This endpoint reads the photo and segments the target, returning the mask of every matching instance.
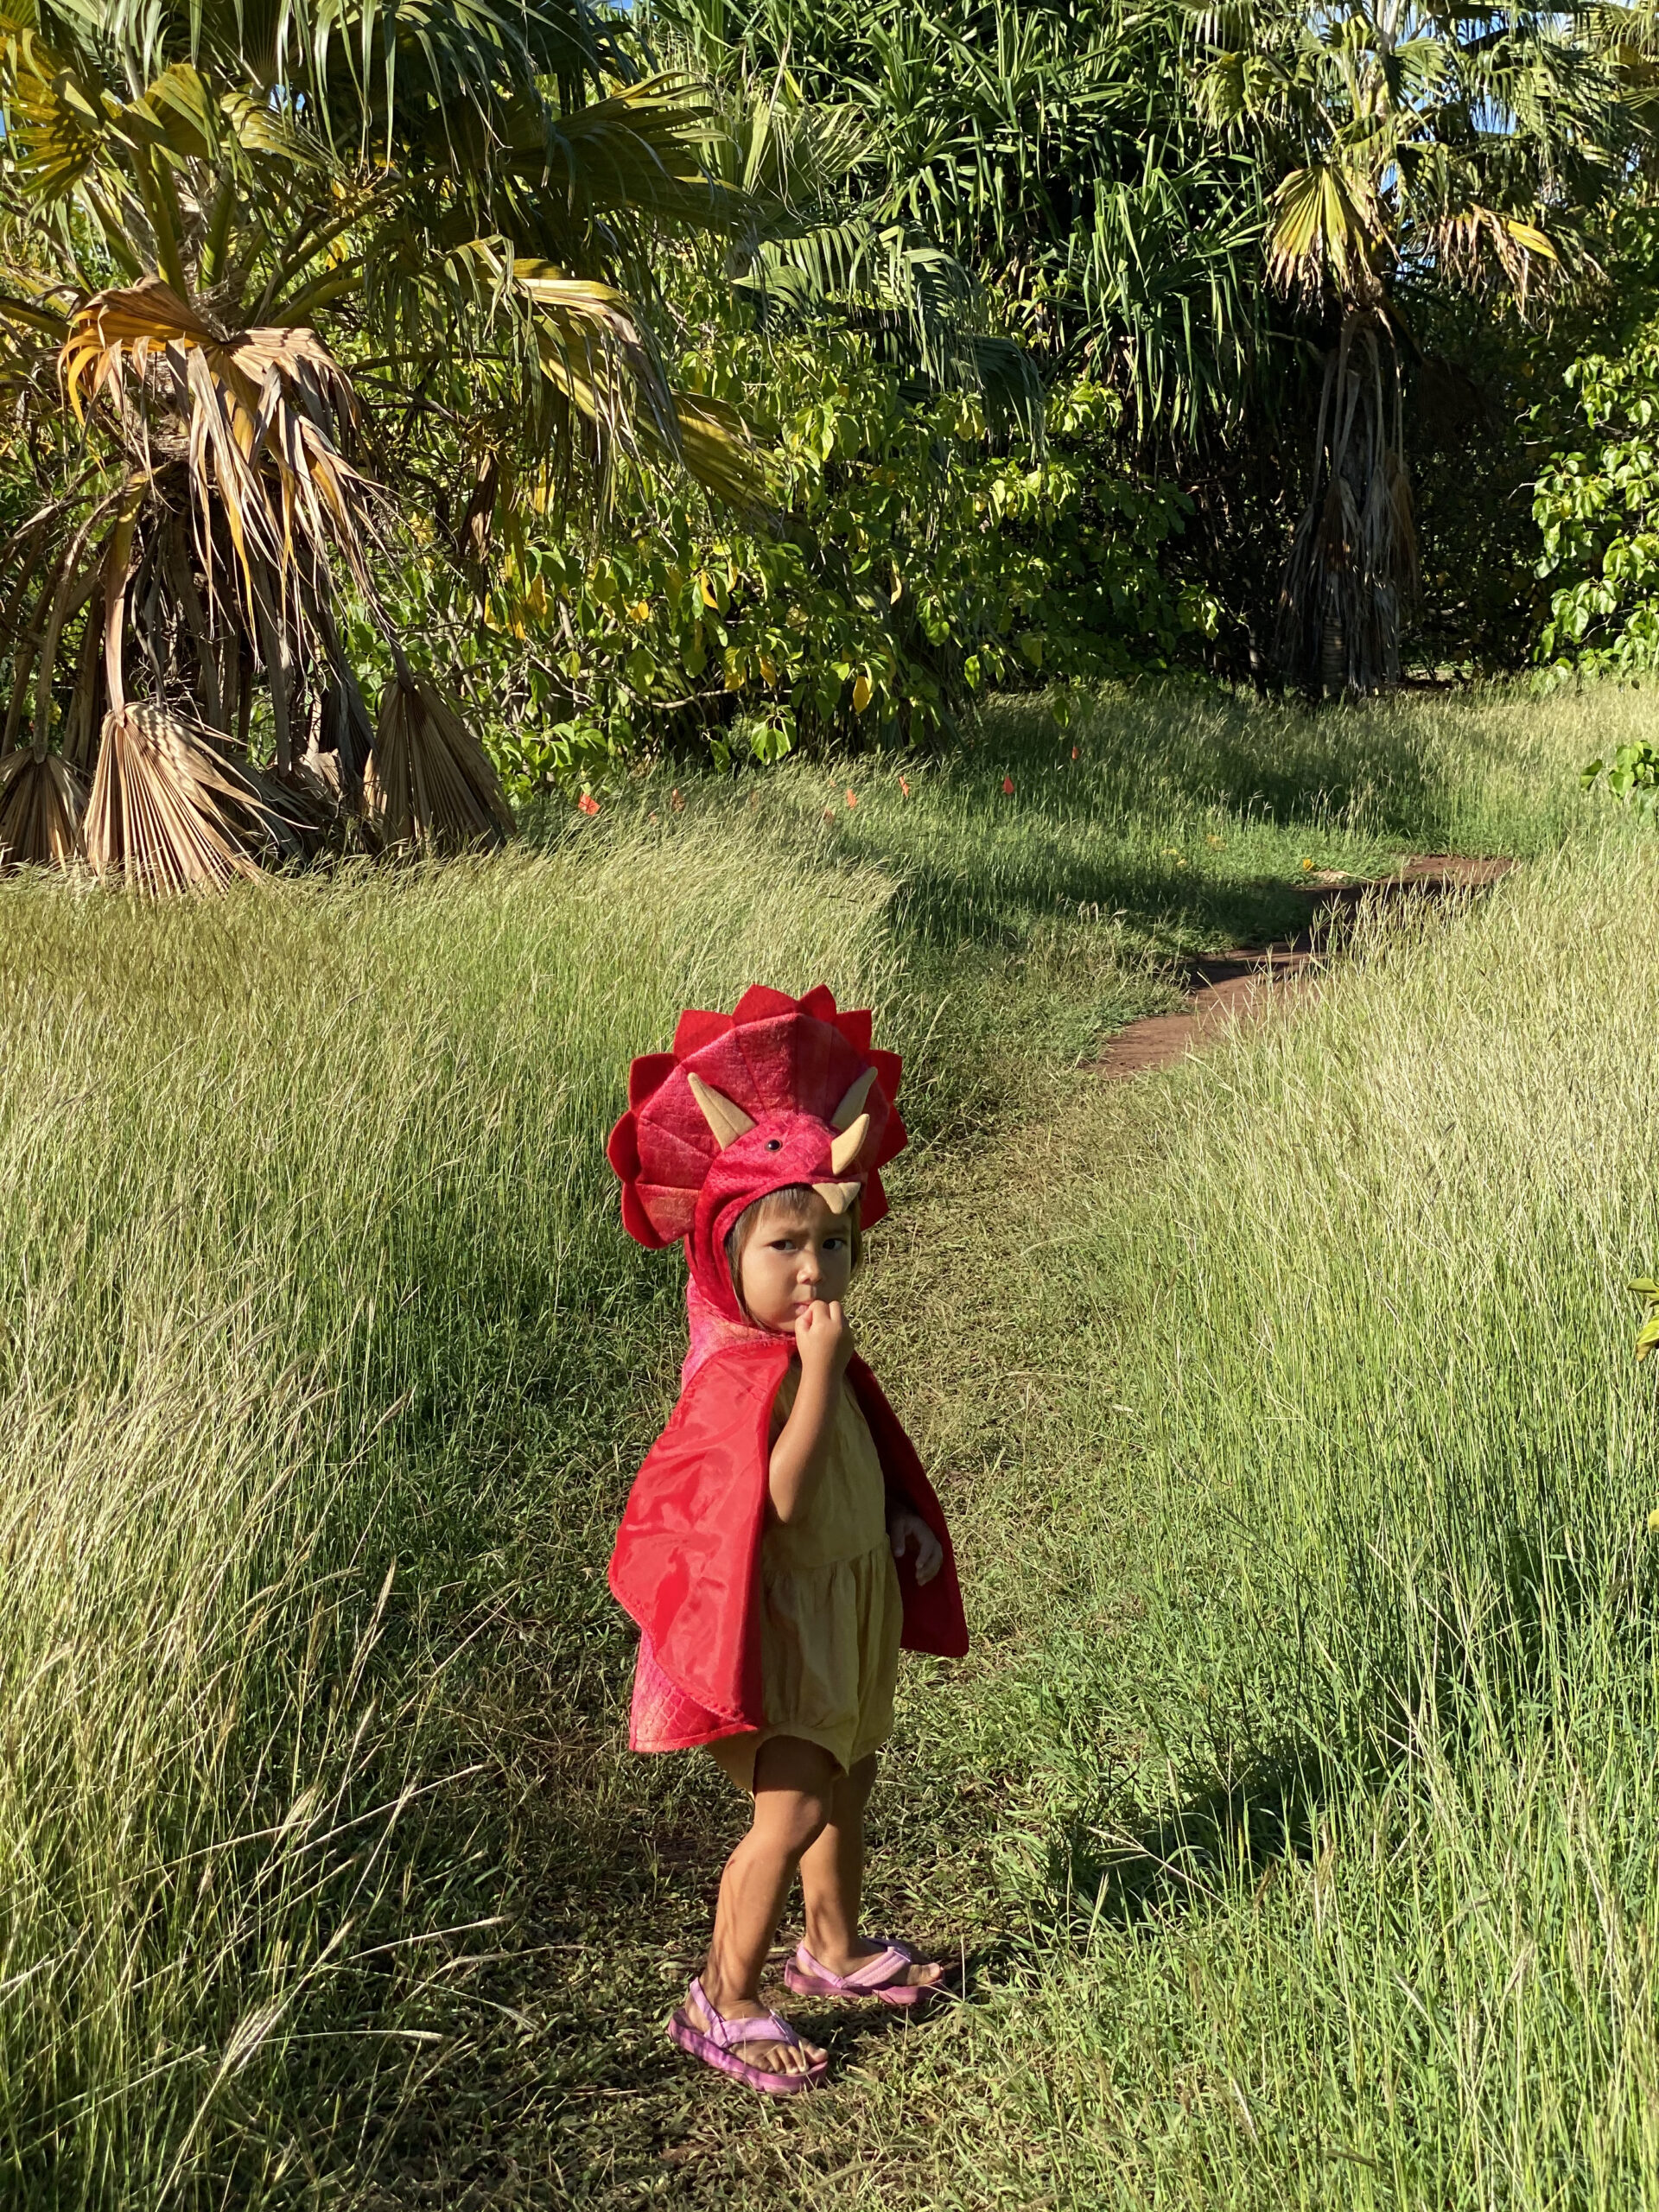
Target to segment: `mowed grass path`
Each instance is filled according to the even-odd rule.
[[[1630,1370],[1624,1279],[1656,1253],[1644,1147],[1658,1032],[1643,964],[1659,881],[1642,840],[1596,829],[1573,771],[1641,702],[1615,692],[1584,702],[1435,702],[1319,719],[1194,698],[1106,703],[1063,732],[1034,707],[995,715],[957,762],[792,768],[753,786],[661,779],[543,854],[420,877],[276,886],[160,916],[41,884],[0,888],[6,1508],[0,1625],[7,1731],[0,1790],[0,2147],[14,2200],[30,2204],[1630,2203],[1649,2186],[1650,1680],[1645,1628],[1649,1395]],[[920,2034],[831,2020],[839,2086],[775,2112],[694,2073],[660,2035],[741,1811],[700,1761],[632,1761],[622,1748],[631,1643],[602,1584],[620,1499],[676,1387],[678,1269],[622,1238],[601,1148],[633,1052],[756,977],[868,998],[906,1058],[910,1153],[860,1306],[871,1354],[938,1469],[961,1535],[977,1648],[961,1669],[912,1665],[875,1840],[878,1917],[963,1957],[967,2000]],[[1171,997],[1170,957],[1294,925],[1305,863],[1369,872],[1406,849],[1541,855],[1487,905],[1383,933],[1298,1018],[1150,1084],[1103,1088],[1087,1064],[1111,1027]]]

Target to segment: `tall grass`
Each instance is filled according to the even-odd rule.
[[[1445,935],[1377,947],[1300,1025],[1159,1088],[1105,1095],[1079,1065],[1113,1023],[1170,996],[1172,956],[1296,925],[1307,869],[1380,868],[1405,845],[1545,851],[1584,817],[1572,771],[1628,705],[1599,701],[1427,702],[1323,719],[1185,695],[1105,701],[1062,729],[1040,705],[994,715],[959,760],[796,765],[751,787],[655,776],[545,854],[393,877],[364,871],[158,910],[40,880],[0,887],[0,2191],[21,2207],[634,2202],[647,2195],[961,2202],[1269,2201],[1269,2182],[1346,2202],[1307,2145],[1337,2140],[1363,2162],[1448,2140],[1424,2171],[1459,2177],[1493,2099],[1548,2113],[1469,2050],[1440,2056],[1415,2008],[1479,2002],[1527,2013],[1534,2071],[1573,2037],[1612,2177],[1628,2176],[1649,2046],[1633,1997],[1605,2063],[1574,1991],[1645,1957],[1638,1771],[1607,1713],[1643,1728],[1639,1467],[1646,1402],[1630,1394],[1614,1278],[1649,1258],[1636,1077],[1651,993],[1621,948],[1650,929],[1653,873],[1634,846],[1560,861]],[[878,1910],[980,1949],[973,2004],[923,2047],[842,2053],[846,2088],[792,2118],[722,2102],[668,2053],[658,2016],[703,1928],[707,1884],[740,1812],[696,1763],[618,1758],[630,1642],[601,1577],[625,1485],[673,1395],[680,1329],[677,1267],[627,1246],[601,1149],[633,1053],[758,977],[868,1001],[906,1055],[912,1146],[860,1306],[874,1352],[945,1479],[969,1569],[977,1653],[954,1677],[912,1670],[898,1789],[882,1799]],[[1517,1891],[1494,1860],[1502,1803],[1512,1846],[1565,1902],[1535,1939],[1554,1966],[1499,1998]],[[1389,2035],[1395,2134],[1373,2127],[1351,2037]],[[1450,1949],[1427,1901],[1477,1893]],[[875,2139],[885,2158],[862,2185],[844,2170]],[[1503,1036],[1489,1082],[1469,1035]],[[1586,1865],[1618,1911],[1588,1916]]]
[[[490,1908],[451,1832],[422,1841],[465,1751],[430,1726],[454,1630],[502,1582],[500,1500],[516,1492],[528,1454],[572,1486],[564,1513],[613,1512],[618,1444],[597,1404],[648,1426],[672,1351],[671,1318],[644,1344],[641,1322],[660,1287],[624,1256],[601,1148],[633,1051],[661,1040],[682,1003],[730,993],[774,962],[867,997],[887,987],[880,879],[843,870],[804,909],[778,910],[760,849],[739,829],[665,842],[643,833],[598,850],[398,880],[368,874],[161,910],[34,881],[0,891],[0,1444],[7,1467],[0,1571],[0,2151],[10,2202],[182,2203],[200,2183],[245,2203],[338,2162],[340,2100],[384,2120],[432,2044],[421,1985],[468,1947],[448,1929]],[[307,2082],[327,2085],[312,2145],[295,2123]]]
[[[1027,1512],[1040,1474],[1056,1535],[1028,1550],[1052,1593],[1046,1608],[1027,1579],[1025,1659],[956,1710],[957,1770],[1004,1777],[1002,1880],[1019,1935],[944,2034],[876,2056],[858,2125],[876,2133],[928,2111],[926,2151],[852,2197],[870,2203],[1370,2207],[1629,2206],[1659,2201],[1659,2035],[1651,1979],[1659,1908],[1654,1823],[1656,1418],[1651,1376],[1634,1366],[1629,1281],[1659,1249],[1651,1139],[1659,1065],[1659,983],[1639,954],[1659,925],[1659,861],[1650,840],[1578,840],[1460,912],[1371,923],[1354,962],[1297,1014],[1164,1080],[1125,1119],[1121,1099],[1071,1095],[1062,1177],[1033,1209],[1053,1226],[1041,1280],[1012,1286],[1010,1366],[1069,1321],[1060,1402],[1020,1478]],[[1130,1143],[1110,1184],[1077,1171],[1094,1148]]]

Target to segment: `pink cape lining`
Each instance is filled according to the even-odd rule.
[[[775,1346],[782,1341],[781,1332],[767,1330],[747,1321],[733,1320],[723,1314],[695,1280],[688,1277],[686,1301],[689,1329],[689,1348],[682,1370],[683,1389],[709,1359],[737,1346]]]

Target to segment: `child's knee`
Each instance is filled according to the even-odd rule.
[[[804,1853],[816,1841],[830,1819],[831,1808],[829,1791],[809,1788],[787,1790],[772,1789],[756,1802],[755,1830],[767,1834],[779,1847],[794,1858]]]

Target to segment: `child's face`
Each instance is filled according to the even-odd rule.
[[[817,1193],[763,1214],[748,1236],[741,1257],[739,1287],[743,1305],[755,1323],[767,1329],[792,1332],[800,1316],[814,1300],[837,1301],[845,1298],[851,1274],[852,1236],[847,1217],[835,1214]]]

